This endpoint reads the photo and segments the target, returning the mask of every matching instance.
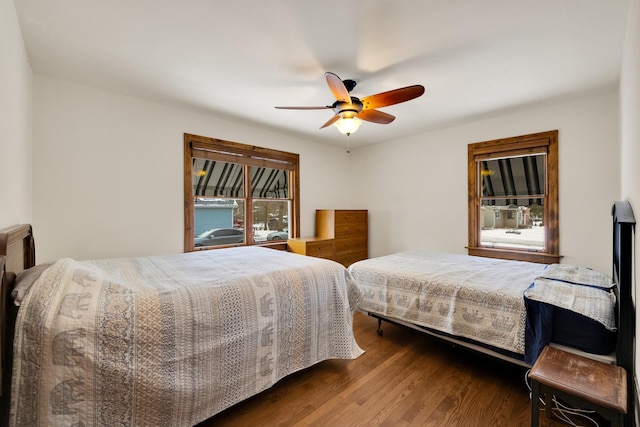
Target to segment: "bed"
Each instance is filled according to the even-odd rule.
[[[364,293],[360,309],[379,318],[399,320],[436,331],[443,336],[456,337],[469,343],[476,342],[501,355],[533,364],[539,353],[551,340],[588,352],[603,355],[612,354],[615,344],[615,297],[612,280],[606,275],[576,266],[560,265],[549,265],[463,255],[414,250],[389,255],[353,264],[349,269]]]
[[[525,366],[531,366],[545,345],[553,345],[597,359],[621,364],[631,376],[633,369],[633,350],[635,311],[632,300],[632,277],[633,239],[635,220],[629,202],[615,202],[612,209],[613,225],[613,268],[611,276],[577,266],[550,265],[419,251],[403,252],[357,262],[348,268],[360,287],[363,297],[358,309],[379,319],[378,334],[382,333],[381,324],[383,320],[408,326],[492,356]]]
[[[362,353],[353,336],[352,318],[361,294],[350,275],[339,263],[261,247],[242,247],[154,257],[78,261],[64,258],[48,265],[36,265],[31,226],[19,226],[0,231],[0,260],[3,292],[2,343],[3,406],[5,421],[10,400],[9,425],[120,425],[191,426],[269,387],[287,375],[329,358],[355,359]]]

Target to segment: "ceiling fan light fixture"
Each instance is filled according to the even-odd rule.
[[[305,106],[275,107],[281,109],[302,110],[333,109],[334,115],[322,125],[320,129],[326,128],[333,124],[338,128],[340,132],[348,136],[357,131],[363,120],[380,124],[388,124],[395,120],[395,116],[378,110],[380,108],[393,105],[414,99],[424,94],[425,88],[421,85],[414,85],[387,91],[365,97],[361,99],[350,95],[350,91],[355,87],[355,80],[342,80],[334,73],[326,72],[325,77],[330,90],[336,101],[331,105],[303,107]]]
[[[334,124],[339,131],[344,134],[348,136],[351,134],[356,132],[362,123],[362,120],[356,117],[349,118],[342,118],[335,122]]]

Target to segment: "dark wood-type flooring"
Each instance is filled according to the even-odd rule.
[[[258,395],[236,405],[202,423],[197,427],[240,426],[441,426],[530,426],[529,391],[524,381],[526,369],[457,347],[409,328],[383,323],[384,336],[376,335],[377,319],[356,312],[354,327],[356,339],[366,353],[354,360],[328,360],[284,378],[271,388]],[[553,427],[564,426],[559,422],[545,419],[541,413],[541,426]]]

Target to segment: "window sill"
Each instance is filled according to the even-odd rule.
[[[276,241],[272,241],[268,243],[258,243],[250,245],[239,244],[217,245],[213,246],[195,247],[193,248],[192,252],[199,251],[210,250],[223,249],[235,247],[247,246],[251,246],[264,247],[272,249],[281,250],[287,250],[287,240],[278,240]]]
[[[546,264],[560,263],[561,255],[541,252],[531,252],[480,247],[467,247],[468,254],[474,256],[478,256],[501,259],[522,261]]]

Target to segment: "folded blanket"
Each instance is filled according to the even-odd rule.
[[[600,323],[609,330],[616,331],[615,312],[615,295],[611,289],[604,289],[587,285],[582,285],[539,277],[534,282],[524,293],[525,298],[531,300],[541,302],[572,311],[592,319]]]
[[[546,279],[555,280],[580,285],[591,286],[604,289],[611,289],[614,285],[613,281],[608,275],[583,267],[565,264],[551,264],[546,268],[544,272],[540,277]]]
[[[544,271],[524,292],[524,297],[527,313],[525,339],[526,344],[525,359],[527,363],[533,364],[544,347],[549,344],[552,338],[552,327],[555,308],[566,309],[600,323],[609,331],[616,331],[616,318],[615,313],[616,297],[614,291],[614,284],[609,276],[583,267],[560,264],[551,264]]]

